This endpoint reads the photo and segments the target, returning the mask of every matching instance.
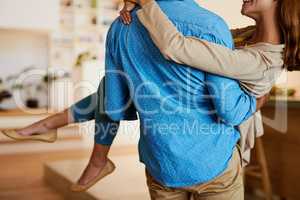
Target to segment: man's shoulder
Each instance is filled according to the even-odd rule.
[[[192,0],[184,0],[180,1],[159,1],[157,2],[166,15],[172,20],[178,21],[182,21],[187,23],[198,24],[198,25],[209,24],[210,22],[225,23],[223,19],[215,13],[204,8],[194,1]],[[205,20],[202,19],[205,17]]]
[[[169,18],[177,27],[184,35],[199,37],[200,39],[202,35],[210,35],[216,39],[217,43],[221,43],[228,47],[232,47],[233,42],[231,33],[229,28],[227,24],[223,18],[217,14],[199,5],[191,0],[182,1],[175,1],[167,3],[159,2],[160,6],[165,13]]]

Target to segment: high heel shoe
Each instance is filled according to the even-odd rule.
[[[8,137],[15,140],[20,141],[28,141],[26,140],[35,141],[39,141],[49,143],[54,143],[57,139],[57,131],[55,130],[50,131],[46,133],[40,134],[36,134],[28,136],[25,136],[18,134],[16,130],[3,130],[5,131],[0,131],[1,132]]]
[[[100,173],[92,180],[88,183],[84,185],[81,185],[77,183],[71,186],[70,190],[74,192],[83,192],[87,190],[93,186],[102,179],[112,173],[115,169],[116,168],[114,164],[109,158],[106,164]]]

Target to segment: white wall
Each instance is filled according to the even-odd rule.
[[[226,21],[229,24],[230,28],[235,28],[242,27],[254,24],[254,21],[249,18],[246,17],[241,15],[242,1],[243,0],[198,0],[198,1],[200,5],[213,11],[223,17]]]
[[[281,78],[278,82],[280,86],[285,86],[293,88],[296,88],[297,90],[297,96],[300,96],[300,72],[296,71],[298,72],[292,72],[284,73]]]
[[[9,75],[20,72],[24,68],[33,65],[40,68],[48,68],[48,36],[45,34],[25,31],[9,30],[0,30],[0,77],[6,77]]]
[[[290,72],[288,78],[289,86],[293,87],[297,87],[300,88],[300,72],[292,72],[291,74]],[[299,95],[300,97],[300,94]]]
[[[59,0],[0,0],[0,27],[3,28],[24,29],[29,30],[33,30],[46,31],[53,30],[58,27],[59,21]]]

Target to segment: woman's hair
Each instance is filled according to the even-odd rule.
[[[300,70],[300,1],[298,0],[279,0],[279,6],[278,4],[279,14],[279,20],[283,35],[283,38],[285,45],[284,59],[285,67],[286,68],[290,71],[296,70]]]

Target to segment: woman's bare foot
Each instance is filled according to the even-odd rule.
[[[59,128],[64,126],[70,123],[72,123],[73,119],[71,119],[69,110],[65,110],[65,111],[54,115],[49,117],[45,119],[28,126],[24,128],[20,129],[17,130],[17,133],[23,136],[28,136],[37,134],[41,134],[46,133],[50,130]]]
[[[36,123],[35,123],[27,127],[20,129],[16,130],[18,134],[24,136],[28,136],[36,134],[42,134],[47,132],[51,129],[48,129],[45,125],[38,122]]]
[[[107,163],[107,159],[104,161],[97,162],[93,161],[90,161],[87,166],[77,183],[80,185],[86,185],[91,181],[97,177],[103,169]]]
[[[86,185],[96,177],[99,175],[99,174],[103,169],[107,163],[108,161],[107,156],[110,149],[110,146],[101,145],[99,144],[95,144],[93,150],[90,160],[87,166],[77,183],[80,185]]]

